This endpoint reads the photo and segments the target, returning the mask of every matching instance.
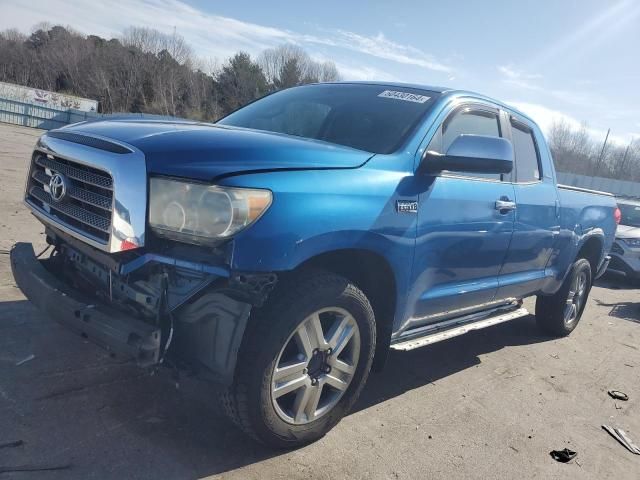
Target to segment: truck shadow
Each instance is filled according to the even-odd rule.
[[[594,299],[597,305],[611,308],[607,316],[613,317],[640,324],[640,301],[633,302],[629,302],[607,303],[597,299]]]
[[[153,375],[130,364],[115,361],[99,348],[85,342],[48,319],[26,301],[0,302],[0,351],[13,353],[0,355],[0,442],[22,440],[26,444],[13,452],[3,451],[5,464],[72,463],[72,471],[50,472],[45,478],[198,478],[230,471],[277,457],[286,453],[267,448],[249,439],[231,424],[217,408],[215,388],[195,378],[175,377],[170,368],[162,368]],[[360,411],[481,363],[478,355],[498,351],[506,346],[525,345],[547,341],[537,331],[534,318],[530,316],[410,352],[392,352],[385,370],[372,376],[353,412]],[[35,358],[19,366],[16,361],[30,353],[35,354]],[[304,449],[324,448],[321,441]]]
[[[636,301],[628,301],[612,303],[607,303],[600,300],[592,295],[593,300],[597,305],[610,308],[608,316],[613,317],[640,324],[640,300]],[[631,295],[627,295],[627,298],[640,298],[640,291],[638,283],[616,275],[607,274],[600,279],[596,281],[595,286],[615,290],[635,291]]]
[[[369,408],[377,404],[401,395],[409,391],[437,381],[460,371],[475,367],[481,363],[480,356],[484,354],[497,351],[508,346],[529,345],[550,340],[550,338],[540,333],[536,325],[534,316],[530,315],[520,319],[477,331],[426,347],[406,352],[391,350],[384,372],[371,375],[363,392],[352,413]]]

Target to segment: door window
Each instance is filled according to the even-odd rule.
[[[501,137],[500,125],[497,112],[481,110],[473,110],[468,108],[456,112],[445,120],[441,128],[432,140],[427,150],[429,150],[444,154],[456,138],[462,134],[469,134]],[[501,180],[502,178],[501,174],[492,174],[456,172],[451,172],[451,174],[468,177],[472,177]]]
[[[494,113],[481,111],[463,111],[456,114],[443,124],[442,133],[443,137],[442,141],[443,153],[445,153],[449,147],[458,136],[462,134],[469,134],[493,136],[499,137],[500,135],[498,116]]]
[[[512,121],[512,137],[516,166],[516,172],[517,182],[521,183],[539,181],[541,178],[539,157],[532,131],[524,125]]]

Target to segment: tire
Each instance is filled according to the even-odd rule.
[[[552,296],[538,296],[535,310],[537,323],[541,330],[548,334],[559,337],[567,336],[575,329],[580,320],[584,310],[592,284],[592,275],[591,266],[588,260],[580,257],[571,267],[570,271],[560,289]]]
[[[315,269],[279,283],[264,307],[253,312],[240,349],[233,383],[221,395],[222,408],[231,420],[246,433],[264,444],[278,448],[291,448],[307,444],[321,438],[347,414],[357,399],[368,377],[375,349],[375,320],[372,308],[364,293],[344,277]],[[323,335],[314,335],[316,325],[322,327]],[[283,393],[291,386],[297,386],[288,393]],[[290,370],[296,370],[289,376],[284,374]],[[300,365],[307,365],[301,372]]]

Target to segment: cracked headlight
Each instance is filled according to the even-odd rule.
[[[273,197],[269,190],[250,189],[207,185],[160,178],[151,178],[149,200],[149,224],[156,234],[179,241],[196,244],[205,244],[212,243],[231,236],[255,222],[270,206]]]

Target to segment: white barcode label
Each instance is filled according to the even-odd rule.
[[[414,94],[406,92],[395,91],[389,90],[385,90],[377,96],[379,97],[390,98],[394,99],[418,103],[424,103],[431,98],[427,96]]]

